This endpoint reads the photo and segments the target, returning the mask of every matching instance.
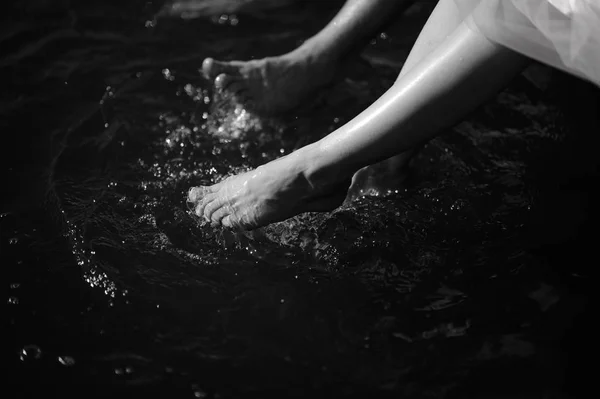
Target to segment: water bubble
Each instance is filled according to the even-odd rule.
[[[75,361],[72,357],[68,356],[59,356],[58,359],[59,363],[65,366],[69,367],[74,365],[75,363]]]
[[[10,286],[11,289],[18,289],[20,286],[20,284],[18,283],[11,283]]]
[[[21,361],[36,360],[40,359],[42,354],[42,352],[40,348],[36,345],[34,345],[30,344],[25,346],[20,350],[19,354],[19,358]]]
[[[196,92],[195,87],[188,83],[183,88],[187,95],[193,97],[195,94]]]
[[[10,245],[14,245],[18,243],[19,240],[18,237],[14,237],[9,239],[9,243]]]
[[[7,303],[11,305],[18,305],[19,303],[19,299],[17,297],[13,296],[11,296],[10,298],[9,296]]]

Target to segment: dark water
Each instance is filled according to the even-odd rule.
[[[190,186],[215,182],[225,176],[257,166],[327,134],[365,108],[392,83],[398,71],[394,61],[407,54],[424,14],[411,12],[368,45],[362,58],[351,58],[336,83],[291,114],[271,119],[258,117],[217,96],[196,71],[205,56],[228,59],[256,58],[288,51],[325,24],[341,2],[303,2],[273,11],[212,18],[155,18],[162,2],[75,1],[14,3],[0,33],[2,83],[1,114],[4,187],[0,217],[0,255],[5,277],[8,377],[13,397],[67,396],[248,397],[541,398],[576,397],[575,388],[590,383],[591,371],[584,363],[595,340],[584,315],[592,287],[591,272],[597,263],[596,188],[597,92],[580,82],[563,77],[556,90],[540,91],[523,77],[466,121],[425,147],[416,159],[408,182],[395,195],[363,197],[329,214],[305,214],[248,234],[201,227],[185,208],[184,195]]]

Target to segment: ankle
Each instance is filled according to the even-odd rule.
[[[299,162],[302,173],[304,178],[313,189],[321,192],[325,192],[337,189],[342,185],[349,184],[355,171],[344,167],[339,164],[331,162],[331,159],[326,154],[322,152],[319,146],[311,144],[297,150],[294,154],[296,157],[296,162]]]
[[[323,65],[334,64],[339,61],[340,55],[328,46],[324,45],[321,41],[315,38],[310,38],[297,48],[288,54],[294,58],[299,59],[305,63],[314,64],[321,64]]]

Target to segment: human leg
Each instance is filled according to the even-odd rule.
[[[410,70],[441,44],[458,26],[462,21],[462,17],[456,4],[453,0],[440,0],[429,17],[413,46],[397,78],[396,83]],[[384,192],[399,186],[406,177],[409,162],[419,149],[415,147],[407,150],[390,158],[373,165],[366,166],[357,172],[353,177],[348,199],[373,192]],[[472,0],[474,4],[479,0]]]
[[[346,186],[356,170],[407,150],[431,138],[441,130],[455,123],[506,85],[529,62],[526,58],[489,40],[479,32],[472,29],[463,21],[438,47],[402,76],[391,88],[372,105],[351,121],[323,139],[275,161],[243,174],[231,177],[213,186],[191,189],[188,199],[195,204],[196,214],[218,225],[250,229],[290,217],[301,212],[332,209],[339,205],[345,194],[340,188]]]

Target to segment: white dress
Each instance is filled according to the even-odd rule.
[[[491,40],[539,61],[586,79],[600,86],[600,0],[454,0],[470,26],[478,30]]]

